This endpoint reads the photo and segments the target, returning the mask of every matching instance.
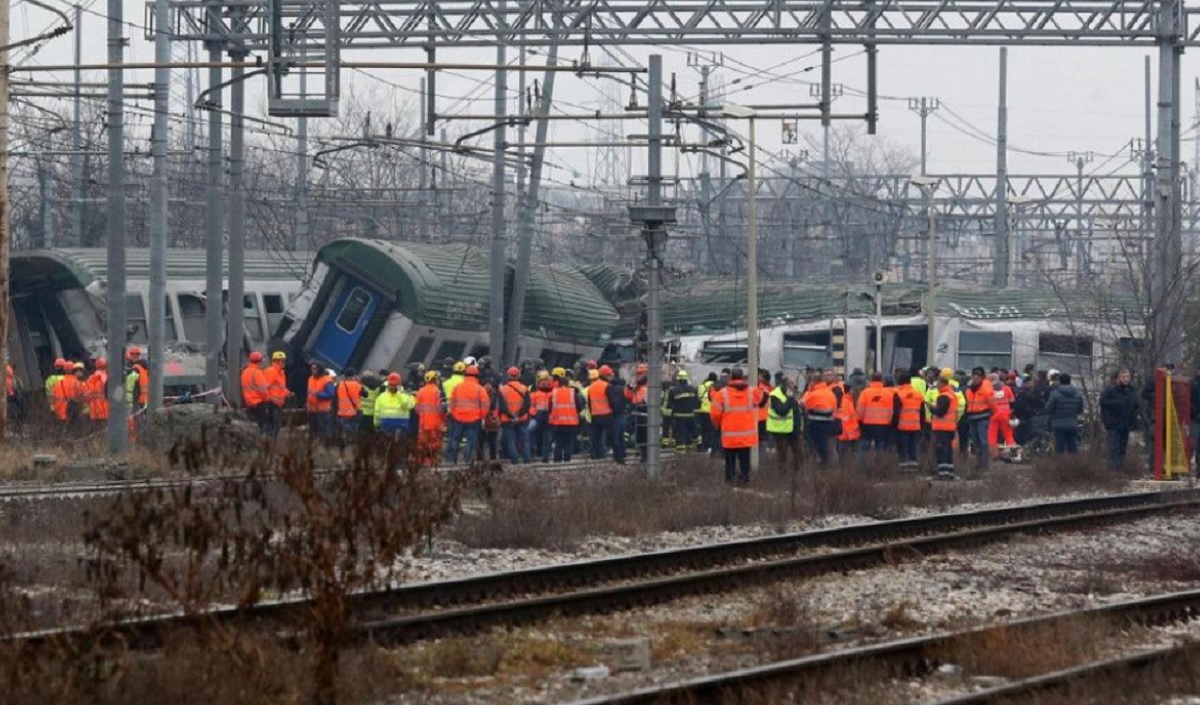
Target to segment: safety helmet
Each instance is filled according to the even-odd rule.
[[[467,365],[462,361],[454,363],[453,368],[453,373],[465,373]]]
[[[133,360],[141,356],[142,352],[140,348],[134,346],[127,349],[127,359]]]
[[[684,380],[688,379],[688,372],[685,370],[678,370],[676,377],[680,380]]]
[[[536,375],[536,379],[540,381],[541,380],[546,380],[550,379],[550,373],[545,370],[539,370]]]
[[[437,372],[432,370],[425,373],[424,378],[425,382],[432,382],[437,380],[438,376]]]
[[[102,358],[97,358],[95,362],[95,366],[97,370],[103,370],[107,368],[107,362],[106,358],[100,357]]]
[[[390,373],[387,378],[387,382],[389,386],[399,386],[401,383],[401,378],[400,374],[396,373]]]
[[[471,366],[466,368],[465,375],[470,376],[478,377],[479,373],[479,369],[475,366]]]
[[[564,377],[567,373],[563,367],[555,367],[551,372],[552,376],[560,378]]]
[[[595,369],[588,370],[588,380],[593,381],[599,379],[600,375],[599,371]]]
[[[56,358],[53,364],[55,370],[59,370],[63,369],[67,363],[66,363],[65,359],[61,358]]]
[[[516,367],[510,367],[507,371],[508,376],[515,378],[520,376],[520,369]]]
[[[602,376],[609,376],[613,375],[613,371],[611,367],[607,365],[599,366],[598,374]]]
[[[950,368],[943,368],[940,373],[940,377],[947,380],[953,378],[955,372]]]
[[[477,361],[475,357],[471,356],[466,356],[463,360],[464,365],[468,367],[476,365]]]
[[[442,366],[448,369],[452,368],[455,364],[455,360],[451,357],[446,357],[442,362]]]
[[[263,357],[261,353],[257,351],[254,351],[249,354],[249,362],[253,363],[257,363],[262,361]]]
[[[74,370],[78,371],[82,371],[86,369],[85,363],[81,362],[75,362],[72,366]]]
[[[588,360],[586,363],[586,367],[589,369],[593,369],[597,368],[597,362],[594,360]]]
[[[282,360],[286,360],[286,353],[282,351],[276,351],[272,353],[271,358],[274,361]]]

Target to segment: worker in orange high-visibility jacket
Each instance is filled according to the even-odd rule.
[[[336,386],[334,376],[329,371],[316,362],[310,362],[310,375],[307,381],[306,411],[309,431],[314,438],[326,438],[330,436],[332,406],[336,392]]]
[[[552,452],[553,437],[549,419],[551,404],[551,397],[554,386],[549,371],[542,370],[537,373],[534,391],[530,391],[530,410],[532,431],[531,436],[531,443],[534,455],[540,458],[543,463],[549,462]]]
[[[968,424],[970,441],[976,454],[978,466],[986,469],[989,463],[990,453],[988,431],[995,406],[992,386],[986,377],[985,369],[976,366],[973,371],[964,394],[966,401],[966,423]]]
[[[532,462],[532,452],[528,428],[531,401],[528,388],[520,380],[521,370],[516,367],[510,367],[507,371],[507,379],[500,385],[497,412],[501,426],[502,446],[505,457],[511,462],[516,463],[522,462],[527,463]]]
[[[569,462],[574,452],[582,413],[586,405],[586,400],[580,392],[566,380],[566,372],[556,367],[554,376],[560,380],[560,385],[551,390],[549,421],[552,430],[554,447],[553,456],[554,462]]]
[[[14,429],[19,430],[20,426],[24,419],[24,410],[19,393],[19,389],[14,366],[10,363],[6,365],[6,404],[7,418]]]
[[[247,362],[241,373],[240,383],[243,406],[248,417],[258,425],[261,431],[265,429],[265,417],[263,405],[267,404],[267,386],[265,373],[261,366],[263,359],[261,352],[254,351],[249,354]]]
[[[759,368],[757,376],[757,386],[759,397],[765,402],[757,408],[758,435],[759,441],[758,447],[759,467],[766,467],[766,456],[767,448],[774,440],[767,430],[766,426],[769,415],[769,398],[773,390],[770,371]]]
[[[860,424],[865,450],[885,451],[891,441],[892,429],[899,410],[899,401],[894,387],[885,386],[882,373],[877,372],[872,375],[869,385],[860,392],[857,404],[857,417]]]
[[[108,378],[107,359],[98,357],[95,362],[95,370],[88,379],[85,387],[89,418],[93,426],[105,425],[109,417],[109,403],[107,397],[107,386]]]
[[[998,374],[993,373],[988,377],[992,387],[993,409],[993,414],[990,419],[988,431],[988,445],[992,458],[998,458],[1000,454],[999,442],[1003,436],[1005,445],[1012,446],[1016,445],[1013,429],[1011,424],[1012,414],[1012,404],[1015,399],[1015,394],[1010,386],[1004,383]]]
[[[491,407],[491,398],[486,389],[480,384],[478,367],[472,366],[466,369],[464,378],[453,389],[447,402],[449,414],[453,421],[445,458],[448,463],[457,463],[459,446],[465,438],[467,446],[465,459],[469,463],[474,462],[478,451],[483,422]]]
[[[271,354],[271,363],[263,372],[267,401],[263,406],[264,424],[267,435],[273,439],[277,437],[282,424],[282,411],[292,393],[288,388],[287,383],[285,366],[286,362],[286,353],[282,351],[276,351]]]
[[[358,379],[356,370],[352,368],[346,368],[335,386],[335,409],[338,426],[338,431],[343,440],[353,440],[359,428],[363,400],[367,394],[362,384]]]
[[[918,465],[918,450],[920,441],[925,403],[924,394],[913,385],[910,377],[897,389],[896,398],[899,408],[896,427],[896,439],[901,469],[915,469]]]
[[[67,401],[64,395],[65,391],[61,384],[64,378],[70,375],[70,363],[60,357],[54,361],[54,374],[47,377],[46,387],[50,408],[56,420],[65,424],[67,419]]]
[[[430,369],[424,376],[424,384],[415,394],[419,448],[423,465],[435,465],[440,461],[446,425],[445,403],[438,373]]]
[[[834,390],[839,400],[839,406],[838,417],[841,421],[841,433],[838,437],[840,452],[855,452],[858,447],[858,442],[862,436],[854,397],[843,381],[839,380],[834,385]]]
[[[747,382],[745,372],[739,368],[733,368],[729,384],[714,394],[710,414],[714,428],[718,430],[724,452],[726,481],[729,485],[735,482],[744,485],[750,481],[750,451],[758,445],[758,410],[763,401],[762,391],[756,386],[752,387]]]
[[[63,374],[58,381],[54,390],[54,409],[57,420],[66,428],[78,424],[72,418],[73,406],[80,400],[79,382],[75,372],[75,363],[67,361],[63,368]]]
[[[72,373],[64,378],[64,382],[70,382],[67,393],[68,412],[68,425],[74,432],[79,433],[83,431],[88,418],[87,395],[87,378],[86,367],[83,362],[75,362],[72,366]]]
[[[822,377],[813,381],[807,388],[802,398],[806,419],[806,432],[809,442],[817,454],[821,465],[828,465],[835,456],[834,441],[839,433],[840,423],[838,416],[839,405],[838,397],[832,386],[837,377],[831,368],[824,371]]]
[[[613,433],[614,427],[613,411],[608,392],[610,382],[613,376],[613,370],[607,365],[602,365],[597,371],[598,378],[590,383],[585,390],[591,419],[590,426],[589,443],[592,459],[600,459],[605,457],[609,448],[615,448]]]
[[[958,423],[958,395],[951,383],[953,371],[946,368],[939,377],[936,397],[931,413],[931,423],[937,467],[937,477],[945,479],[955,479],[953,445],[957,433]]]

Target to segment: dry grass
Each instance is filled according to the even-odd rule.
[[[848,468],[826,469],[805,465],[796,473],[783,473],[771,467],[757,473],[746,489],[731,489],[723,483],[723,464],[703,457],[677,460],[666,468],[663,482],[651,482],[637,469],[594,475],[579,474],[560,478],[501,476],[491,483],[487,494],[476,498],[484,509],[460,517],[444,535],[469,547],[572,550],[592,536],[635,536],[703,527],[768,524],[782,531],[792,524],[834,515],[850,515],[885,520],[905,516],[912,507],[946,511],[959,504],[991,502],[1086,489],[1116,489],[1126,481],[1109,473],[1066,474],[1049,479],[1046,471],[1000,466],[971,482],[939,483],[898,471],[893,458],[862,455],[847,462]]]

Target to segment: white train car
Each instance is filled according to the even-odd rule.
[[[1134,364],[1141,349],[1143,332],[1132,301],[1125,307],[1095,304],[1086,296],[1061,292],[946,289],[939,291],[935,306],[936,352],[928,356],[928,319],[923,310],[922,289],[891,284],[882,289],[882,370],[931,365],[967,370],[977,366],[1019,370],[1032,363],[1037,369],[1070,372],[1088,386],[1099,384],[1105,374],[1117,366]],[[876,369],[876,319],[874,289],[768,281],[760,290],[760,367],[797,376],[807,368],[833,367],[843,373]],[[745,290],[732,280],[698,282],[688,287],[675,286],[664,298],[664,338],[668,362],[686,367],[695,375],[746,363]],[[606,356],[628,364],[635,356],[634,341],[645,337],[628,335],[635,330],[628,318]]]

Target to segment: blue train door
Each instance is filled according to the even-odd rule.
[[[317,361],[340,370],[345,367],[363,336],[365,329],[377,310],[381,297],[354,279],[346,278],[343,287],[335,299],[328,315],[314,342],[311,353]]]

